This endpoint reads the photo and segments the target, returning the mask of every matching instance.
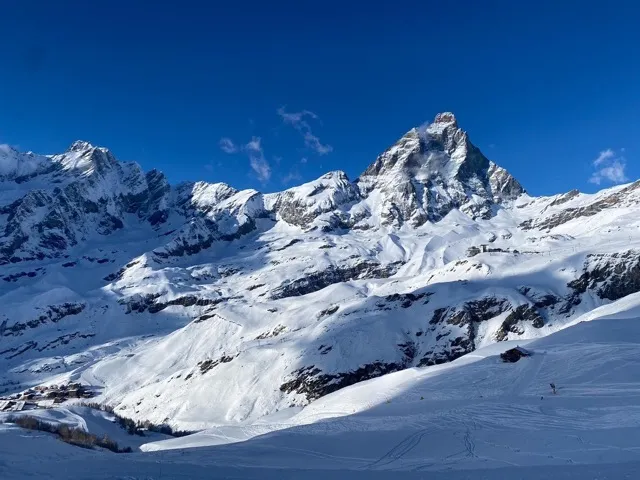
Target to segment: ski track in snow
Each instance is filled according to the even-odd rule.
[[[66,462],[72,461],[79,478],[128,478],[171,478],[208,478],[212,475],[233,478],[320,478],[327,475],[337,478],[425,478],[474,478],[497,479],[516,474],[522,479],[537,478],[634,478],[640,452],[640,369],[623,368],[630,356],[640,354],[640,319],[607,319],[583,322],[551,336],[526,345],[534,354],[514,364],[501,363],[495,355],[500,350],[493,345],[448,365],[395,373],[335,392],[290,416],[285,424],[264,422],[261,429],[229,426],[228,442],[241,442],[207,447],[206,440],[196,448],[179,449],[193,444],[195,438],[206,438],[206,431],[186,437],[152,442],[149,453],[131,455],[81,451],[35,432],[22,432],[8,425],[0,426],[0,477],[5,478],[26,478],[26,472],[64,472]],[[101,417],[88,421],[89,409],[66,410],[62,408],[48,413],[50,418],[104,431],[111,427]],[[388,391],[387,400],[371,403],[372,393]],[[457,399],[440,399],[440,392],[461,391]],[[555,396],[549,390],[547,378],[554,378],[559,388]],[[45,453],[35,462],[29,452],[34,447]],[[358,402],[365,407],[354,414],[347,414]],[[117,439],[126,445],[127,435],[123,432]],[[609,368],[621,361],[620,368]]]

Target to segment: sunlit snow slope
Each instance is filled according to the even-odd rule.
[[[638,405],[640,390],[640,293],[592,311],[562,331],[534,341],[498,343],[442,365],[404,370],[342,389],[315,402],[300,411],[286,412],[250,426],[223,426],[183,438],[155,441],[141,447],[149,452],[125,455],[77,449],[43,434],[24,432],[9,424],[0,425],[0,477],[9,479],[42,476],[53,478],[179,478],[293,479],[297,478],[428,479],[614,479],[635,478],[640,467],[640,411]],[[497,354],[517,343],[524,344],[532,355],[515,363],[503,363]],[[552,394],[549,383],[557,384],[557,394]],[[241,439],[247,441],[226,445],[219,444]]]
[[[531,197],[509,173],[489,160],[472,144],[451,113],[443,113],[426,128],[412,129],[380,156],[354,181],[341,172],[331,172],[312,182],[281,192],[268,194],[201,182],[171,186],[159,171],[144,172],[137,164],[119,162],[108,150],[77,141],[63,155],[43,156],[2,148],[0,160],[0,389],[6,397],[34,386],[80,382],[94,389],[98,402],[109,404],[124,416],[191,430],[256,422],[266,415],[281,415],[348,386],[389,373],[442,364],[498,342],[539,338],[560,330],[584,314],[640,291],[640,182],[619,186],[589,196],[575,191],[550,197]]]

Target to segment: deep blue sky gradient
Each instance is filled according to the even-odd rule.
[[[640,4],[632,1],[506,1],[334,2],[113,1],[105,2],[0,0],[0,142],[43,153],[61,152],[76,138],[109,147],[120,160],[137,160],[145,169],[160,168],[173,183],[185,180],[225,181],[237,187],[273,191],[317,177],[328,170],[343,169],[354,179],[380,153],[407,130],[431,119],[439,111],[454,111],[459,122],[486,155],[511,171],[532,194],[551,194],[577,188],[588,192],[612,184],[604,180],[599,187],[588,181],[594,171],[592,162],[604,149],[612,149],[626,166],[625,175],[632,180],[640,176]],[[258,136],[271,172],[270,180],[262,183],[251,169],[247,151],[228,155],[217,145],[224,136],[241,146]],[[334,150],[322,156],[305,146],[302,133],[282,121],[276,110],[284,105],[288,112],[310,110],[319,117],[306,119],[314,135]]]

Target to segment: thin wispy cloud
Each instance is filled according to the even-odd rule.
[[[277,111],[278,115],[282,118],[283,122],[290,125],[302,135],[306,147],[312,150],[319,155],[325,155],[333,151],[333,147],[328,144],[323,144],[317,136],[313,134],[311,126],[307,120],[307,119],[318,120],[318,116],[314,113],[308,110],[304,110],[299,112],[287,112],[284,107],[280,107]]]
[[[291,170],[288,174],[283,177],[282,178],[282,183],[286,185],[287,184],[289,184],[293,182],[298,182],[302,180],[301,176],[297,170]]]
[[[319,138],[314,135],[310,132],[306,132],[304,135],[305,145],[313,150],[320,155],[324,155],[330,153],[334,148],[330,145],[324,145],[320,142]]]
[[[232,140],[228,138],[224,137],[225,138],[221,138],[219,142],[219,146],[223,152],[230,154],[236,153],[238,152],[238,148]]]
[[[605,181],[616,184],[628,181],[626,174],[626,167],[627,163],[625,157],[611,149],[608,149],[601,151],[597,158],[591,163],[596,170],[592,175],[588,182],[599,185]],[[620,153],[624,152],[623,148]]]
[[[318,116],[313,112],[308,110],[304,110],[300,112],[286,112],[285,107],[280,107],[278,110],[278,114],[284,119],[282,120],[295,126],[303,126],[310,129],[309,124],[303,118],[307,117],[314,119],[318,119]]]
[[[600,152],[599,156],[593,161],[593,166],[598,166],[607,161],[615,157],[615,155],[614,151],[610,149],[606,149],[606,150]]]
[[[248,156],[251,168],[260,182],[265,183],[269,181],[272,173],[270,164],[265,157],[260,137],[253,137],[249,142],[244,145],[238,145],[229,138],[224,137],[219,142],[219,146],[225,153],[232,154],[243,153]]]
[[[271,167],[268,161],[266,160],[262,146],[260,137],[252,137],[252,140],[245,145],[243,149],[249,157],[250,161],[250,165],[260,182],[265,183],[269,181],[271,177]]]
[[[252,140],[249,142],[244,146],[245,150],[255,152],[262,152],[261,139],[260,137],[252,137]]]

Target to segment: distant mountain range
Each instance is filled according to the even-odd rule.
[[[303,405],[328,393],[360,381],[410,367],[440,364],[495,342],[545,336],[599,306],[640,290],[640,181],[588,195],[575,191],[549,197],[531,197],[511,174],[485,157],[458,125],[452,113],[440,113],[428,127],[412,129],[374,161],[358,178],[351,181],[343,171],[331,172],[311,182],[272,195],[204,181],[171,186],[161,171],[144,172],[138,164],[118,162],[108,150],[78,140],[64,154],[44,156],[3,148],[0,152],[0,349],[0,391],[8,394],[41,384],[84,383],[99,392],[97,400],[111,405],[124,416],[191,429],[255,419],[292,405]]]

